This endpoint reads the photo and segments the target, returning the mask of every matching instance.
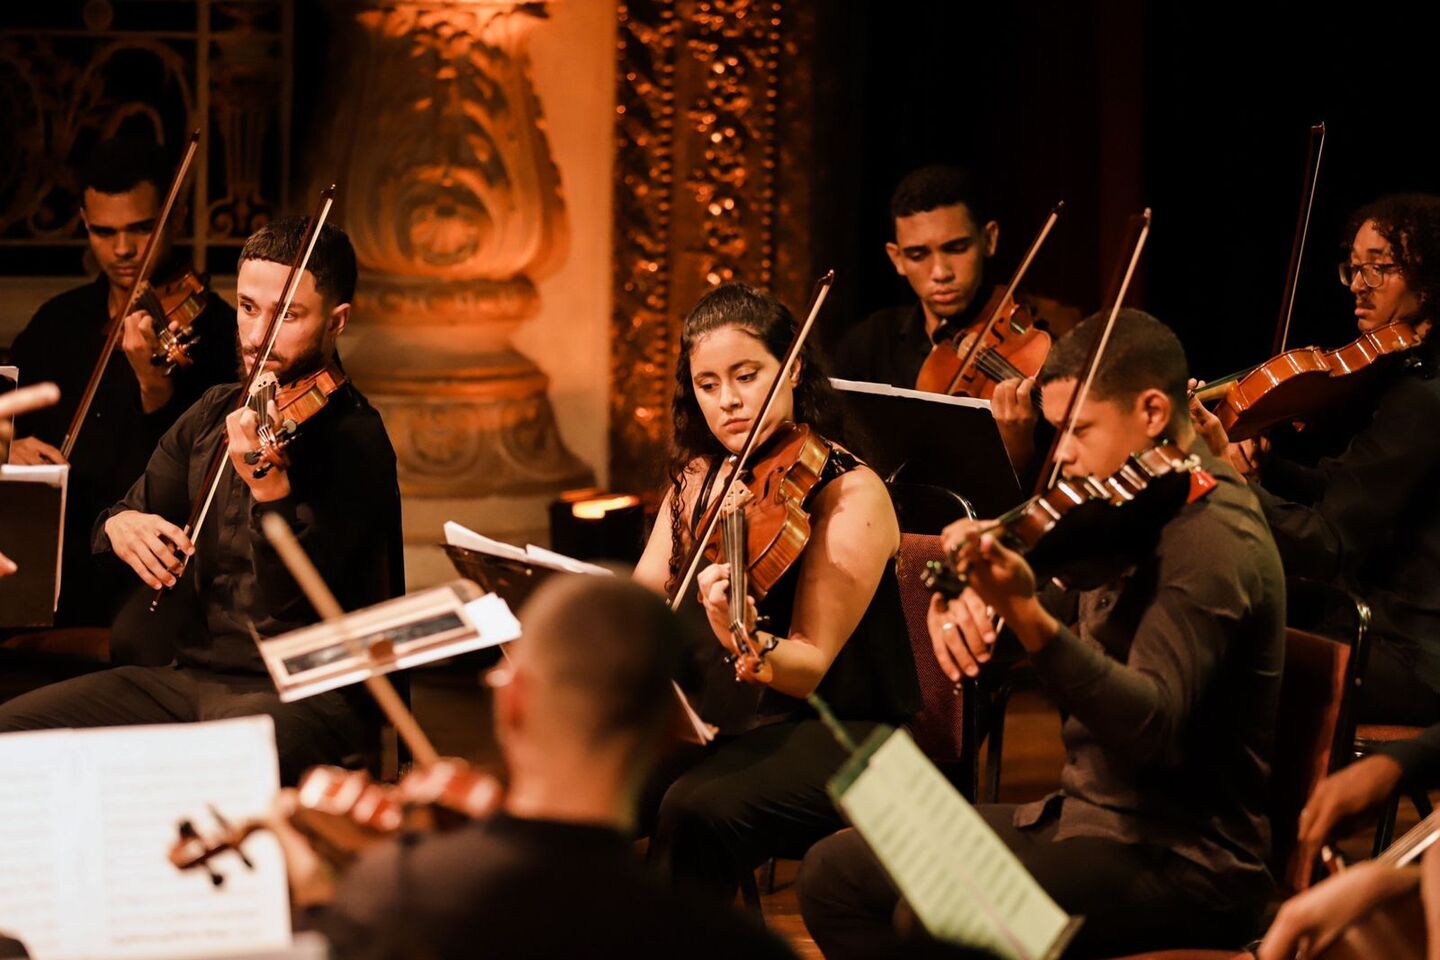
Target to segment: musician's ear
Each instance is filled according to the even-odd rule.
[[[792,368],[790,379],[790,384],[792,388],[797,388],[800,382],[803,360],[798,356]]]
[[[328,324],[328,330],[334,337],[342,334],[348,322],[352,305],[348,303],[343,303],[338,305],[331,311]]]
[[[984,240],[984,256],[988,258],[993,256],[997,248],[1000,229],[998,221],[990,220],[982,228],[982,233]]]
[[[885,247],[886,253],[892,263],[896,273],[902,277],[906,275],[904,270],[903,259],[900,247],[894,242],[886,242]]]
[[[1157,388],[1147,388],[1136,397],[1135,412],[1142,422],[1147,436],[1154,439],[1168,434],[1172,418],[1175,412],[1172,400],[1165,392]]]

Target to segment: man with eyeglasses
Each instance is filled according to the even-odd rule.
[[[1386,371],[1373,396],[1373,416],[1352,438],[1343,453],[1307,467],[1268,452],[1263,443],[1230,443],[1215,417],[1192,403],[1192,415],[1215,452],[1222,452],[1249,478],[1269,521],[1288,574],[1337,581],[1362,594],[1372,609],[1371,645],[1356,714],[1361,721],[1425,726],[1440,719],[1440,497],[1435,496],[1440,472],[1440,384],[1436,377],[1436,342],[1428,337],[1440,298],[1440,196],[1420,195],[1387,196],[1355,212],[1345,235],[1352,241],[1338,274],[1354,296],[1357,326],[1363,334],[1396,323],[1408,323],[1425,341]]]

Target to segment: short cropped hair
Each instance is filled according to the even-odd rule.
[[[314,276],[317,289],[326,302],[333,305],[352,303],[355,293],[358,271],[355,252],[347,235],[339,227],[326,223],[322,228],[306,269]],[[239,258],[240,265],[253,259],[290,265],[300,251],[308,222],[305,217],[291,216],[271,221],[251,235],[243,246]]]
[[[1135,309],[1121,309],[1089,392],[1093,398],[1127,404],[1147,389],[1160,389],[1170,398],[1176,410],[1183,413],[1186,407],[1189,375],[1187,359],[1180,341],[1170,329],[1148,313]],[[1089,317],[1059,339],[1052,348],[1037,379],[1042,386],[1057,380],[1082,378],[1093,345],[1103,330],[1108,314],[1098,313]]]
[[[81,190],[92,189],[100,193],[112,195],[126,193],[147,182],[154,185],[157,195],[162,200],[170,185],[174,171],[174,165],[164,149],[153,140],[132,136],[123,136],[100,141],[78,169]]]
[[[948,206],[963,204],[967,207],[977,226],[983,226],[990,218],[989,205],[976,179],[968,170],[949,165],[932,165],[917,169],[906,175],[897,186],[890,201],[890,212],[892,220]]]
[[[687,645],[683,624],[660,597],[624,576],[609,577],[574,574],[551,577],[535,591],[520,613],[526,643],[548,681],[565,686],[583,707],[576,735],[597,741],[616,735],[633,736],[642,741],[657,742],[669,732],[676,705],[671,685],[678,673],[681,653]]]

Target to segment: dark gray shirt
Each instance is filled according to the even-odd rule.
[[[1031,658],[1035,669],[1064,716],[1062,735],[1068,753],[1058,794],[1018,809],[1015,823],[1022,828],[1058,816],[1058,839],[1083,836],[1166,847],[1210,873],[1220,894],[1237,902],[1260,903],[1273,886],[1269,871],[1268,784],[1284,652],[1284,580],[1278,554],[1255,497],[1232,468],[1201,451],[1201,463],[1218,481],[1211,493],[1184,506],[1161,530],[1153,552],[1111,585],[1078,594],[1078,621]]]

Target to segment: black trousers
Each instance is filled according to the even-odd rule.
[[[1440,721],[1440,693],[1420,679],[1410,657],[1380,635],[1371,637],[1364,677],[1356,703],[1356,720],[1363,723],[1428,726]]]
[[[378,745],[378,721],[355,708],[347,695],[335,690],[288,704],[281,702],[268,676],[224,675],[173,666],[156,667],[124,666],[69,679],[26,693],[0,706],[0,732],[202,721],[265,714],[274,720],[282,784],[294,785],[304,770],[318,763],[350,764]]]
[[[775,855],[799,859],[813,843],[841,828],[844,823],[825,790],[826,783],[847,756],[818,718],[772,724],[701,747],[688,747],[661,768],[649,789],[641,821],[650,834],[649,858],[679,884],[716,899],[733,900],[740,876]],[[846,728],[859,742],[875,728],[875,723],[846,721]]]
[[[1165,848],[1128,844],[1097,838],[1054,839],[1055,822],[1021,830],[1012,825],[1012,805],[980,805],[977,810],[1061,908],[1086,918],[1066,958],[1109,957],[1162,948],[1239,948],[1256,933],[1260,903],[1251,912],[1221,905],[1202,871]],[[934,946],[916,936],[908,946],[894,924],[901,899],[879,863],[856,831],[846,830],[815,844],[803,861],[799,879],[799,902],[805,923],[827,960],[938,954]]]

